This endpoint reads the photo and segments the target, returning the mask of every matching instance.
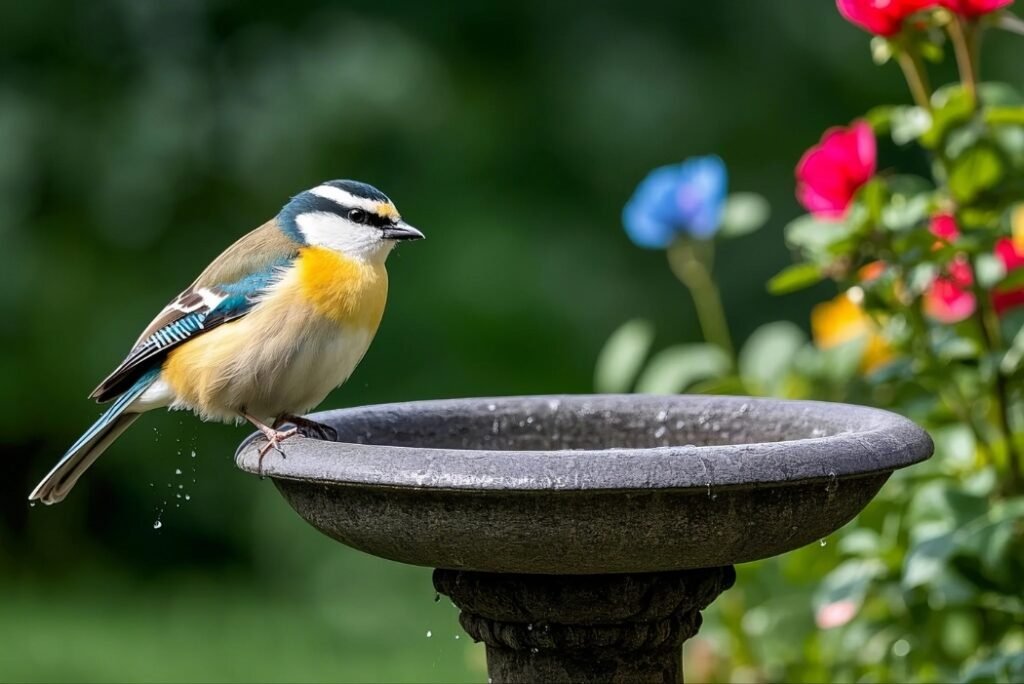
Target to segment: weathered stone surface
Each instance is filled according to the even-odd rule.
[[[449,596],[461,610],[460,623],[471,637],[486,644],[489,675],[492,682],[679,682],[682,642],[697,633],[701,623],[700,612],[736,580],[732,566],[667,573],[589,576],[513,575],[437,569],[434,574],[435,589]]]
[[[933,445],[926,434],[906,419],[880,410],[845,405],[732,397],[604,395],[451,400],[376,406],[328,412],[313,417],[337,429],[340,443],[294,438],[284,443],[286,458],[268,453],[263,466],[296,511],[322,532],[350,546],[393,560],[426,566],[497,573],[583,574],[640,573],[723,566],[776,555],[822,538],[850,520],[874,495],[894,469],[928,458]],[[235,458],[243,471],[256,472],[258,438],[245,441]]]

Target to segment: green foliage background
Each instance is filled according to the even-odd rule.
[[[792,194],[792,166],[826,126],[848,121],[870,103],[906,100],[898,69],[873,67],[863,36],[844,23],[829,2],[724,0],[720,2],[553,3],[232,1],[42,0],[0,4],[0,240],[5,248],[0,305],[0,426],[6,466],[0,485],[0,678],[7,680],[467,681],[484,679],[482,651],[460,635],[451,604],[434,601],[428,570],[402,567],[349,551],[317,535],[294,516],[269,484],[236,472],[230,456],[246,430],[200,423],[180,414],[148,416],[115,446],[64,505],[49,509],[27,507],[27,491],[98,412],[84,397],[115,363],[151,316],[229,242],[275,213],[289,196],[326,178],[355,177],[380,186],[430,239],[401,249],[391,260],[392,297],[379,337],[354,378],[327,401],[325,407],[437,397],[591,391],[595,358],[608,335],[625,319],[638,316],[655,321],[660,343],[699,339],[691,306],[658,253],[634,249],[620,229],[618,212],[635,184],[650,168],[694,154],[717,153],[730,165],[732,188],[765,193],[775,209],[769,229],[723,245],[715,268],[738,341],[764,322],[789,318],[805,328],[808,307],[832,293],[827,286],[780,299],[767,294],[763,283],[789,261],[780,228],[799,212]],[[742,571],[779,597],[832,571],[836,558],[826,549],[810,561]],[[1024,87],[1009,36],[993,35],[986,49],[986,77]],[[768,605],[749,636],[785,631],[789,614],[811,620],[799,591],[794,601]],[[728,602],[708,633],[718,646],[767,665],[780,654],[728,640]]]

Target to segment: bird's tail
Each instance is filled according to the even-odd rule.
[[[112,443],[138,418],[140,414],[126,411],[130,405],[156,380],[158,373],[152,372],[142,377],[129,390],[119,397],[110,407],[72,446],[29,495],[29,501],[38,500],[48,505],[62,501],[81,476]]]

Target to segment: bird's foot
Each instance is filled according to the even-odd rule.
[[[276,451],[283,457],[287,457],[279,444],[285,440],[299,433],[297,428],[281,431],[271,428],[259,429],[267,439],[267,443],[260,449],[258,457],[258,470],[259,476],[263,477],[263,469],[262,464],[265,456],[272,450]]]
[[[287,414],[280,417],[279,422],[292,424],[296,427],[301,435],[308,438],[330,441],[337,441],[338,437],[337,431],[331,426],[296,415],[291,414]]]
[[[258,429],[263,434],[268,443],[262,447],[258,454],[258,476],[263,477],[263,462],[264,458],[269,451],[275,450],[285,458],[285,454],[280,445],[283,441],[299,433],[298,428],[292,428],[288,430],[280,430],[276,429],[277,422],[274,426],[268,426],[258,419],[244,412],[242,416]]]

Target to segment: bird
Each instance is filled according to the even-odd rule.
[[[29,495],[29,500],[51,505],[64,499],[81,476],[110,445],[145,412],[162,408],[190,410],[204,421],[249,422],[267,439],[260,452],[260,465],[265,454],[296,434],[330,439],[334,430],[301,416],[325,400],[328,393],[345,382],[367,352],[381,321],[388,293],[387,257],[398,242],[422,239],[424,234],[404,221],[389,197],[369,184],[351,180],[328,180],[291,198],[275,217],[239,239],[206,267],[197,279],[155,316],[123,360],[89,396],[101,403],[112,402],[98,420],[77,440]]]

